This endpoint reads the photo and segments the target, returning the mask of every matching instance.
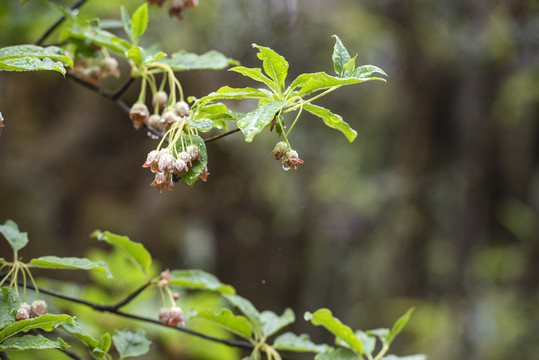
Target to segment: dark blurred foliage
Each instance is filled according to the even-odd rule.
[[[0,220],[13,219],[30,235],[31,245],[20,254],[27,258],[38,255],[81,256],[97,244],[86,235],[97,228],[123,234],[143,243],[166,268],[204,268],[232,285],[259,308],[281,312],[289,305],[297,314],[296,332],[308,331],[317,340],[332,341],[324,332],[303,322],[302,313],[326,306],[353,328],[387,327],[411,305],[418,308],[403,336],[397,342],[394,353],[425,353],[435,360],[472,359],[490,360],[539,358],[539,2],[532,0],[468,1],[322,0],[201,0],[198,9],[187,12],[183,22],[167,19],[165,9],[151,8],[151,22],[143,46],[159,40],[169,54],[181,48],[198,54],[214,48],[252,68],[260,65],[250,43],[270,46],[289,59],[291,78],[302,72],[331,71],[332,34],[338,34],[348,48],[358,53],[359,63],[379,65],[389,74],[387,83],[372,82],[342,89],[326,97],[321,103],[344,117],[360,134],[352,145],[339,133],[324,127],[320,120],[305,114],[290,139],[305,163],[296,171],[285,172],[269,154],[277,140],[274,133],[262,134],[250,145],[238,134],[208,144],[210,176],[207,183],[198,183],[192,188],[180,183],[173,192],[160,194],[149,186],[152,174],[140,167],[155,142],[133,129],[127,116],[116,105],[56,74],[0,73],[0,108],[6,123],[0,138]],[[36,2],[1,1],[0,6],[0,46],[33,42],[58,16]],[[187,95],[202,96],[222,86],[254,85],[235,73],[202,71],[179,74]],[[117,1],[90,0],[80,12],[107,18],[119,18]],[[123,97],[129,103],[136,101],[136,88]],[[239,109],[250,110],[255,104],[231,103]],[[141,2],[122,1],[131,11]],[[105,84],[114,89],[122,79]],[[1,254],[9,253],[2,243]]]

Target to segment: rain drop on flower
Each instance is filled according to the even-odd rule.
[[[283,160],[282,163],[282,167],[284,171],[286,171],[290,170],[290,168]]]

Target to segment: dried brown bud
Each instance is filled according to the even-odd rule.
[[[200,173],[199,178],[203,181],[207,181],[208,174],[209,175],[211,174],[208,171],[206,166],[205,165],[202,169],[202,172]]]

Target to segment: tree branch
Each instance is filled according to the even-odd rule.
[[[206,143],[222,138],[235,133],[241,130],[238,128],[215,136],[208,138],[204,139],[205,144]]]
[[[9,358],[5,352],[1,351],[0,354],[0,360],[9,360]]]
[[[45,294],[68,301],[84,305],[92,308],[97,311],[108,312],[123,317],[128,318],[169,328],[201,338],[214,342],[221,343],[230,346],[249,350],[253,350],[253,345],[247,341],[217,338],[209,335],[183,327],[171,326],[163,324],[156,319],[144,317],[120,311],[119,308],[125,305],[135,298],[139,294],[150,285],[149,283],[142,286],[129,295],[124,299],[113,305],[105,305],[74,297],[39,287],[39,292]],[[26,288],[35,290],[35,287],[31,284],[26,283]],[[23,281],[18,281],[19,285],[24,286]]]
[[[63,16],[58,20],[36,41],[35,45],[42,45],[43,43],[52,33],[66,18],[66,16]],[[80,0],[72,6],[71,9],[73,11],[77,9],[83,5],[87,0]]]

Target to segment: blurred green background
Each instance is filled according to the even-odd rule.
[[[332,71],[333,34],[337,34],[361,64],[378,65],[388,73],[388,83],[373,82],[342,88],[319,102],[339,114],[360,133],[352,145],[339,132],[326,128],[319,119],[304,114],[290,140],[304,162],[297,171],[285,171],[269,154],[278,138],[268,131],[248,145],[239,133],[208,144],[210,178],[207,183],[178,184],[173,192],[159,193],[149,186],[153,176],[140,166],[156,142],[133,128],[127,116],[115,104],[53,73],[0,73],[0,109],[7,124],[0,137],[0,222],[11,219],[30,235],[31,245],[20,254],[26,258],[43,255],[84,256],[90,248],[102,247],[86,235],[97,228],[123,234],[143,243],[165,268],[203,268],[233,286],[259,308],[280,312],[291,306],[299,319],[291,331],[311,333],[315,341],[333,341],[325,332],[302,321],[303,312],[327,307],[352,328],[387,327],[411,305],[418,309],[392,352],[400,354],[424,353],[434,360],[539,359],[539,2],[532,0],[468,1],[328,0],[201,0],[198,9],[187,11],[183,21],[168,19],[166,9],[152,8],[148,32],[141,41],[144,47],[158,40],[169,54],[180,49],[198,53],[216,49],[250,67],[261,66],[251,43],[272,47],[290,62],[290,79],[303,72]],[[34,42],[59,16],[39,2],[0,1],[0,46]],[[250,79],[225,71],[195,71],[179,74],[186,94],[200,97],[222,86],[254,86]],[[142,1],[89,0],[80,14],[118,20],[118,2],[133,11]],[[216,355],[186,355],[186,349],[176,349],[175,358],[210,359]],[[137,99],[136,85],[123,98],[129,105]],[[230,105],[246,112],[256,104],[234,102]],[[123,82],[120,78],[102,84],[112,89]],[[77,274],[69,279],[85,282],[89,277]],[[8,249],[2,242],[0,255],[7,258]],[[68,279],[68,275],[53,273],[53,277]]]

